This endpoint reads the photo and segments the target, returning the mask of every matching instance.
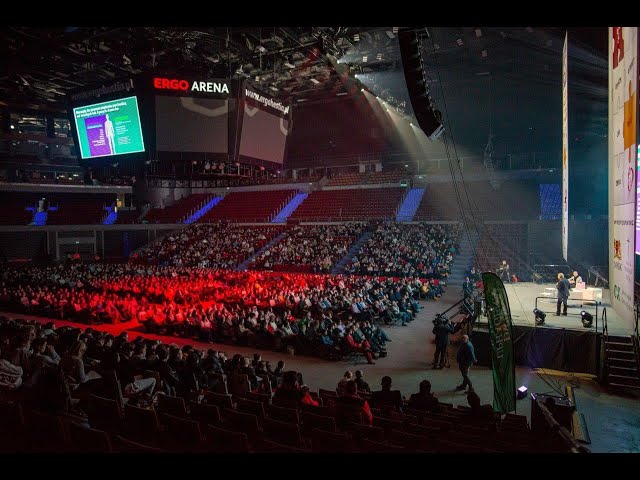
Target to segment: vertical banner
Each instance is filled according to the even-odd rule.
[[[634,322],[634,298],[635,242],[637,140],[637,96],[636,92],[638,71],[637,64],[637,27],[609,27],[609,231],[610,243],[609,252],[610,286],[611,302],[614,309],[621,317],[625,328],[632,332]]]
[[[514,411],[516,407],[515,367],[513,347],[512,322],[507,294],[502,282],[496,274],[488,272],[482,274],[489,329],[494,389],[493,409],[497,412],[506,413]]]
[[[567,35],[566,33],[563,50],[562,69],[562,113],[563,117],[562,130],[562,254],[565,261],[568,261],[568,174],[568,165],[569,161],[568,148],[568,56],[567,52],[568,48]]]

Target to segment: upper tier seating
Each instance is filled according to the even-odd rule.
[[[211,198],[212,194],[195,194],[188,197],[184,197],[171,205],[164,208],[155,208],[149,211],[144,220],[149,223],[154,224],[165,223],[169,224],[176,223],[180,223],[186,217],[191,214]]]
[[[383,184],[398,183],[402,180],[407,180],[411,178],[411,174],[407,172],[403,171],[381,171],[371,173],[367,179],[367,184]]]
[[[484,220],[526,220],[538,218],[540,213],[538,184],[534,182],[520,181],[508,181],[502,182],[499,188],[495,189],[486,181],[468,181],[465,188],[462,184],[458,185],[459,193],[463,208],[467,210],[471,208],[477,212],[481,212]],[[436,183],[427,185],[423,198],[414,217],[414,220],[454,220],[460,218],[460,208],[457,203],[454,185],[450,183]]]
[[[12,192],[2,192],[0,195],[1,208],[0,209],[0,225],[26,225],[32,222],[34,212],[25,210],[28,207],[32,207],[36,206],[39,195],[34,193]]]
[[[234,192],[230,193],[223,198],[220,203],[200,218],[196,223],[207,223],[215,221],[254,222],[270,222],[275,215],[292,199],[295,194],[295,190],[271,190],[267,191],[256,191]]]
[[[309,196],[289,218],[301,220],[327,220],[358,221],[372,219],[388,219],[393,218],[406,193],[406,189],[400,188],[356,189],[313,191]]]
[[[330,179],[327,183],[327,186],[331,186],[354,185],[363,183],[365,179],[367,174],[363,173],[353,172],[348,173],[339,174]]]
[[[449,183],[437,183],[427,185],[426,189],[420,204],[412,220],[419,221],[450,220],[456,220],[460,218],[460,210],[456,200],[455,192],[453,184]]]
[[[117,213],[117,218],[115,224],[133,224],[137,223],[137,219],[141,214],[136,210],[123,210],[119,209]]]
[[[57,207],[57,210],[49,210],[47,221],[47,225],[74,225],[97,224],[101,223],[103,218],[106,214],[104,207],[115,203],[115,194],[83,194],[85,193],[63,194],[53,193],[46,196],[50,207]]]

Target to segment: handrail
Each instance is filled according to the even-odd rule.
[[[595,316],[595,320],[596,326],[595,324],[596,334],[598,331],[598,308],[599,302],[594,300],[583,300],[583,305],[588,302],[593,302],[596,308]],[[538,309],[538,300],[541,299],[556,299],[557,301],[558,297],[557,296],[553,297],[547,296],[537,296],[535,299],[535,309]],[[603,308],[603,310],[607,310],[605,309]]]
[[[442,312],[436,315],[443,315],[453,309],[465,300],[464,297],[457,302],[450,306],[449,308]]]
[[[535,398],[535,401],[542,414],[544,419],[548,426],[550,432],[557,433],[567,448],[569,453],[591,453],[589,449],[578,443],[568,430],[564,426],[560,425],[546,406],[539,398]]]
[[[588,273],[587,284],[591,284],[591,280],[592,274],[595,279],[593,283],[593,287],[598,286],[598,280],[602,281],[603,285],[608,285],[609,283],[608,279],[601,275],[597,269],[599,267],[606,267],[604,266],[597,266],[593,265],[588,268],[587,273]]]
[[[602,376],[602,371],[601,374],[602,378],[606,379],[608,376],[609,357],[608,352],[608,325],[607,321],[606,306],[603,309],[603,330],[604,352],[604,357],[603,361],[605,372],[607,372],[607,376]]]

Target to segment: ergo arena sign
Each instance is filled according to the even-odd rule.
[[[173,79],[158,77],[154,77],[153,80],[154,89],[159,90],[186,91],[214,93],[229,93],[229,88],[227,83],[222,82],[200,81],[190,81],[183,79]]]

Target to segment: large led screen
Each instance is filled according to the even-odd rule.
[[[156,150],[176,152],[194,152],[227,153],[228,149],[228,99],[222,99],[164,96],[156,96]]]
[[[136,96],[114,100],[75,108],[72,108],[79,142],[81,157],[84,159],[141,152],[145,150],[137,101]]]

